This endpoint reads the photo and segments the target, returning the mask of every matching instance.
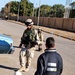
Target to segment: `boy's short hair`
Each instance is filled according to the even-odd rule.
[[[53,37],[48,37],[46,40],[46,46],[49,48],[53,47],[55,43],[55,41]]]

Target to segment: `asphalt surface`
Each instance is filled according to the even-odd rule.
[[[14,53],[9,55],[7,54],[0,54],[0,75],[14,75],[15,71],[16,70],[20,68],[19,61],[19,56],[20,48],[18,48],[19,42],[20,44],[20,39],[22,35],[22,34],[25,29],[26,28],[24,24],[19,22],[11,23],[15,21],[9,22],[2,20],[0,20],[0,32],[1,34],[5,34],[8,35],[12,37],[14,42],[15,51]],[[54,32],[55,30],[50,28],[50,29],[45,27],[41,27],[43,31],[46,31],[42,33],[44,34],[44,39],[45,41],[47,37],[51,36],[55,38],[56,42],[56,46],[57,50],[61,55],[63,59],[64,64],[63,62],[64,67],[63,70],[64,68],[62,75],[75,75],[75,70],[74,72],[75,68],[75,63],[74,65],[75,61],[75,41],[74,41],[67,39],[63,38],[60,36],[56,36],[54,33]],[[29,71],[27,72],[22,72],[23,75],[34,75],[36,68],[36,64],[38,56],[42,53],[44,52],[42,51],[41,52],[35,51],[35,55],[32,61],[32,63]],[[45,42],[43,45],[43,50],[45,49]],[[37,28],[40,26],[34,26]],[[54,31],[50,31],[53,30],[54,30]],[[47,32],[49,33],[44,33]],[[57,31],[59,31],[58,29]]]

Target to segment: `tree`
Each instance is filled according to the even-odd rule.
[[[75,2],[74,2],[70,4],[73,10],[74,8],[75,10]]]
[[[74,2],[70,4],[71,6],[70,16],[71,18],[75,18],[75,2]]]
[[[59,4],[55,5],[51,6],[53,7],[46,5],[42,5],[40,8],[40,16],[43,17],[63,17],[64,16],[64,12],[65,10],[63,5]],[[35,11],[38,15],[39,8],[36,8],[38,9],[34,9],[38,11],[37,12]]]
[[[12,1],[6,4],[4,8],[3,10],[2,8],[2,13],[3,11],[5,15],[9,15],[11,12],[11,15],[18,15],[18,7],[19,9],[19,15],[22,16],[32,16],[33,10],[33,3],[29,2],[29,0],[21,0],[20,2],[16,1],[18,2],[14,1]],[[43,17],[50,17],[48,16],[53,17],[63,17],[64,13],[64,6],[60,4],[55,5],[51,6],[47,5],[41,5],[40,8],[40,16]],[[39,7],[37,8],[35,8],[34,12],[35,14],[33,15],[38,16]],[[17,6],[21,5],[20,6],[20,7]]]
[[[16,1],[18,2],[14,1],[12,1],[6,4],[3,10],[2,8],[2,10],[6,16],[7,15],[10,13],[13,15],[17,15],[18,13],[18,6],[20,5],[19,11],[19,15],[22,16],[31,16],[33,11],[33,4],[31,3],[27,0],[21,0],[21,2]]]
[[[5,5],[5,6],[2,10],[4,11],[4,15],[5,15],[9,16],[10,12],[10,10],[11,2],[10,2]]]
[[[49,12],[50,12],[51,6],[46,5],[42,5],[40,8],[40,16],[44,16],[47,17]]]
[[[50,14],[52,17],[63,17],[64,16],[64,12],[65,10],[63,5],[59,4],[55,5],[54,5],[51,7]]]
[[[43,17],[48,17],[48,14],[50,11],[51,6],[45,5],[41,5],[40,8],[40,16]],[[35,15],[38,16],[39,7],[37,8],[35,8]],[[37,11],[36,12],[36,10],[37,10]]]
[[[23,14],[23,15],[30,16],[32,15],[33,8],[33,4],[31,3],[27,0],[21,0],[21,9],[20,9]]]
[[[19,2],[13,1],[12,0],[10,8],[10,12],[14,15],[17,15],[18,13],[18,6]]]

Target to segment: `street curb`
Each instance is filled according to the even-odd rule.
[[[35,28],[38,29],[40,27],[42,30],[43,31],[47,33],[61,37],[74,41],[75,41],[75,35],[72,34],[75,34],[75,33],[65,31],[54,29],[52,31],[50,30],[51,28],[44,27],[42,26],[38,26],[34,25]],[[21,25],[25,25],[25,24],[20,22],[11,20],[6,20],[9,22],[16,23]],[[67,33],[72,35],[70,36],[64,36],[66,35],[68,34]],[[61,33],[62,31],[64,34],[64,35]],[[48,29],[48,30],[47,31],[47,29]],[[56,33],[56,31],[57,31],[57,32]],[[73,36],[73,37],[72,38],[72,36]]]

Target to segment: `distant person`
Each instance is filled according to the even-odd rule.
[[[42,47],[44,39],[43,32],[42,34],[42,29],[40,28],[38,28],[38,38],[39,36],[38,45],[38,51],[41,51],[42,49]]]
[[[31,61],[34,56],[34,51],[36,50],[35,46],[37,43],[38,38],[36,37],[38,37],[36,33],[35,34],[35,30],[33,26],[33,22],[32,19],[27,19],[25,23],[25,24],[27,27],[23,34],[22,39],[21,37],[21,42],[19,46],[20,47],[21,47],[20,55],[19,60],[20,58],[20,62],[21,68],[17,71],[28,71],[31,63]]]
[[[55,47],[55,41],[53,37],[48,37],[46,40],[46,48],[44,53],[39,56],[37,63],[37,69],[34,75],[61,75],[63,69],[63,65],[62,56],[61,58],[60,54],[57,53]]]
[[[8,20],[8,16],[6,14],[5,19],[6,20]]]

